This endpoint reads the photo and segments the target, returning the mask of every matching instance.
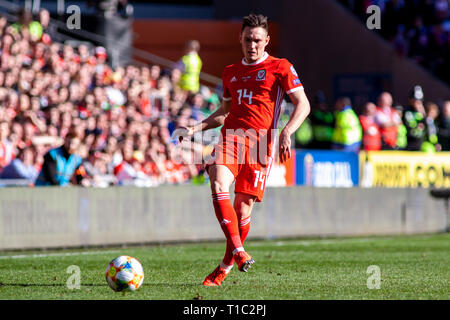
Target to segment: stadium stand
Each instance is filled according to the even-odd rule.
[[[10,175],[9,166],[18,162],[23,169],[24,165],[21,155],[27,148],[27,166],[32,162],[35,171],[39,172],[46,152],[61,143],[68,132],[75,131],[83,141],[80,150],[86,173],[85,186],[107,186],[113,184],[133,184],[151,186],[167,183],[183,183],[198,175],[201,168],[195,165],[182,165],[173,159],[173,147],[170,136],[177,124],[199,120],[216,108],[219,101],[216,95],[205,86],[199,94],[189,94],[178,87],[179,76],[176,70],[167,70],[158,65],[129,65],[113,69],[107,63],[107,54],[104,47],[75,42],[76,46],[54,41],[44,27],[47,15],[43,14],[34,17],[27,11],[21,10],[18,22],[7,20],[5,16],[0,17],[1,49],[0,86],[0,165],[3,182],[8,178],[21,179],[11,184],[28,185],[34,182],[24,183],[27,178],[14,170],[14,175]],[[193,104],[205,107],[194,111]]]
[[[400,56],[409,57],[447,83],[450,84],[450,62],[448,58],[450,55],[450,5],[448,0],[416,0],[412,1],[398,0],[367,0],[363,1],[345,0],[337,0],[342,4],[348,8],[365,23],[367,19],[366,9],[371,5],[378,5],[381,10],[381,28],[378,33],[389,41],[395,47],[396,51]]]
[[[126,185],[153,186],[170,183],[189,183],[193,181],[204,181],[202,164],[180,164],[174,157],[174,146],[171,135],[178,126],[193,123],[206,117],[220,105],[219,93],[209,86],[202,86],[198,93],[186,92],[179,87],[180,71],[172,68],[170,61],[154,57],[149,53],[137,52],[143,57],[150,57],[160,63],[149,64],[140,62],[114,68],[108,64],[108,54],[104,47],[81,41],[74,41],[58,33],[55,26],[58,22],[49,20],[48,12],[44,10],[34,16],[23,10],[19,19],[4,13],[0,18],[0,178],[3,185],[33,185],[32,174],[40,171],[45,153],[52,148],[61,144],[68,132],[76,131],[82,142],[80,150],[85,171],[82,186],[105,187],[111,185]],[[395,130],[400,133],[409,120],[408,115],[412,115],[422,131],[418,150],[422,150],[422,142],[433,145],[428,151],[448,151],[450,104],[447,100],[437,107],[435,103],[423,100],[423,96],[412,100],[410,106],[399,106],[392,97],[387,110],[402,114],[401,121],[395,124]],[[371,128],[382,132],[382,107],[379,101],[375,101],[379,110],[371,118]],[[182,149],[178,156],[184,159],[192,158],[193,154],[203,154],[203,147],[190,150]],[[214,77],[201,73],[201,79],[216,82]],[[408,149],[407,144],[400,145],[388,149]],[[307,148],[318,144],[302,144],[301,148]],[[316,138],[313,132],[308,135],[312,141]],[[331,116],[334,111],[330,106],[328,110]],[[363,142],[362,149],[368,148]],[[418,92],[413,90],[411,97]],[[315,130],[313,125],[308,130]]]

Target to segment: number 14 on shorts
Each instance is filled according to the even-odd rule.
[[[266,176],[263,172],[256,170],[254,170],[255,176],[254,187],[257,188],[259,183],[262,183],[260,184],[260,188],[262,191],[264,187],[264,183]]]

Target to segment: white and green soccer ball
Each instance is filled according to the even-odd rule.
[[[105,276],[106,274],[106,280],[108,284],[111,289],[117,292],[126,291],[134,291],[138,289],[142,284],[144,280],[144,273],[143,268],[140,262],[136,259],[129,256],[123,255],[116,258],[109,263],[106,269]]]

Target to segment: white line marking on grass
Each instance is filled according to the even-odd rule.
[[[107,251],[95,251],[73,252],[59,253],[37,254],[31,254],[25,255],[27,254],[17,255],[10,255],[0,256],[0,260],[5,259],[16,259],[37,258],[56,257],[71,256],[86,255],[101,254],[105,254],[118,252],[121,250],[111,250]]]
[[[261,241],[257,240],[257,242],[249,242],[248,246],[295,246],[299,245],[303,246],[318,245],[339,244],[348,243],[363,243],[368,242],[387,241],[396,240],[395,236],[393,237],[385,236],[387,237],[380,237],[358,238],[324,239],[300,240],[281,240],[273,242],[274,243],[266,242],[265,240]],[[430,235],[416,236],[415,239],[426,239],[430,238]]]
[[[331,244],[346,243],[365,242],[374,241],[377,239],[373,238],[375,239],[352,239],[318,240],[297,240],[277,241],[272,244],[270,243],[264,242],[260,242],[252,243],[250,239],[250,241],[248,245],[251,246],[271,246],[269,245],[278,246],[291,246],[300,245],[304,246],[317,245],[324,245]]]

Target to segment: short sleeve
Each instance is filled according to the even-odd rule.
[[[227,101],[231,100],[231,95],[229,87],[229,80],[225,69],[222,74],[223,95],[223,100]]]
[[[286,60],[287,59],[282,59],[279,66],[279,71],[281,79],[280,78],[281,85],[284,91],[288,94],[298,90],[303,89],[303,86],[301,81],[293,65]]]

